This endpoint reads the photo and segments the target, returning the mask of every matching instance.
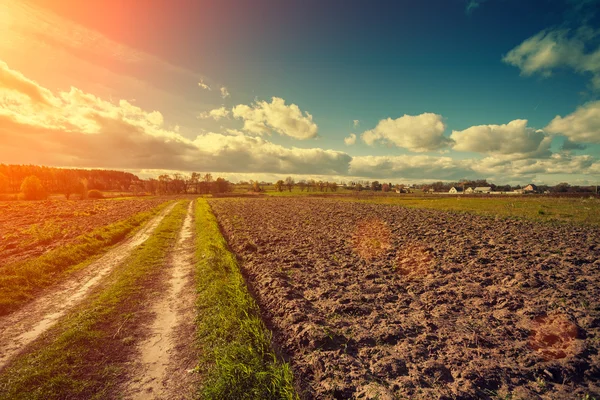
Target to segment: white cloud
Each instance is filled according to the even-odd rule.
[[[593,157],[587,155],[575,156],[565,153],[556,153],[546,159],[531,159],[511,160],[495,157],[488,157],[478,161],[473,164],[473,170],[478,173],[488,176],[495,176],[501,178],[505,176],[516,177],[559,174],[589,174],[594,161]]]
[[[307,112],[303,114],[297,105],[294,104],[286,105],[284,99],[273,96],[271,104],[266,101],[257,101],[250,106],[246,105],[241,105],[235,106],[232,110],[233,116],[244,121],[243,130],[250,133],[261,135],[268,134],[272,131],[298,139],[307,139],[315,137],[319,128],[313,121],[312,115]]]
[[[468,0],[466,8],[467,15],[471,13],[476,9],[483,3],[488,0]]]
[[[220,88],[221,96],[224,99],[230,96],[230,94],[226,87],[225,88],[224,86]]]
[[[210,86],[203,82],[203,80],[200,80],[200,82],[198,82],[198,86],[203,89],[211,91],[209,90],[211,90]]]
[[[474,174],[470,168],[471,160],[456,160],[450,157],[439,157],[423,155],[408,155],[406,156],[364,156],[354,157],[351,162],[349,172],[352,175],[371,177],[389,178],[398,179],[424,179],[455,180]]]
[[[421,155],[389,156],[364,156],[354,157],[351,162],[349,171],[349,175],[368,177],[374,179],[413,180],[438,180],[455,181],[465,178],[485,178],[497,183],[523,182],[538,178],[548,182],[557,181],[552,177],[561,175],[559,179],[564,179],[562,175],[583,176],[597,174],[599,162],[589,155],[575,156],[565,153],[558,153],[546,159],[521,159],[515,160],[501,156],[493,156],[480,159],[465,159],[461,160],[448,157],[440,157]]]
[[[358,127],[360,123],[360,121],[358,120],[353,120],[353,125],[354,127]]]
[[[138,169],[147,168],[183,170],[279,173],[331,174],[346,174],[351,157],[342,152],[317,148],[308,149],[288,148],[274,144],[261,138],[244,136],[232,130],[233,135],[210,133],[198,136],[193,140],[187,139],[176,131],[165,128],[162,114],[157,111],[148,112],[124,100],[115,103],[104,100],[73,87],[69,92],[53,93],[4,64],[0,65],[0,160],[7,163],[28,163],[66,166]],[[280,129],[288,128],[285,122],[271,119],[276,106],[267,120]]]
[[[586,43],[597,34],[587,29],[579,29],[573,34],[568,30],[545,30],[527,39],[509,52],[502,60],[521,69],[522,74],[527,76],[538,72],[544,76],[550,76],[553,70],[560,68],[570,68],[579,73],[592,73],[592,84],[600,90],[600,46],[587,52]]]
[[[600,144],[600,101],[590,102],[579,107],[572,113],[564,117],[556,116],[548,125],[545,129],[548,133],[564,135],[572,142],[577,143],[589,143]]]
[[[352,133],[349,136],[344,138],[344,143],[347,145],[354,145],[356,141],[356,134]]]
[[[371,146],[378,141],[388,142],[415,152],[423,152],[442,149],[453,141],[442,135],[446,127],[444,123],[441,115],[430,113],[424,113],[416,116],[405,115],[399,118],[395,119],[388,118],[380,121],[374,129],[365,131],[361,136],[364,142]]]
[[[197,137],[194,143],[201,152],[201,157],[194,161],[198,169],[210,169],[219,171],[291,173],[298,174],[346,174],[351,157],[345,153],[331,150],[326,150],[318,148],[304,149],[294,147],[288,148],[270,142],[260,137],[253,137],[242,135],[232,136],[214,133],[209,133]]]
[[[512,121],[507,124],[497,125],[483,125],[473,126],[461,131],[453,131],[450,137],[455,142],[453,149],[459,151],[468,151],[492,154],[509,155],[519,155],[522,157],[537,157],[550,155],[549,148],[551,140],[542,130],[537,130],[527,126],[527,120],[518,119]]]
[[[199,115],[199,118],[203,119],[210,118],[217,120],[228,117],[230,114],[230,110],[229,110],[225,107],[219,107],[221,108],[214,109],[207,112],[204,112]]]

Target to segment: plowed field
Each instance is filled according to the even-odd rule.
[[[16,262],[23,261],[29,258],[36,257],[51,249],[73,242],[75,238],[96,228],[122,220],[140,212],[149,211],[165,201],[165,199],[157,198],[153,199],[94,200],[78,201],[51,200],[39,202],[0,202],[0,267]]]
[[[317,199],[217,199],[210,202],[229,244],[243,262],[243,270],[282,352],[290,360],[303,398],[508,398],[576,399],[600,393],[600,232],[595,228],[531,223],[428,210]]]

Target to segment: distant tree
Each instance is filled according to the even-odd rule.
[[[166,194],[170,193],[171,187],[171,177],[167,174],[163,174],[158,176],[158,193],[161,194]]]
[[[171,182],[171,192],[176,194],[181,193],[186,193],[187,186],[186,185],[186,179],[182,174],[178,173],[174,173]]]
[[[151,178],[145,181],[144,182],[144,190],[149,193],[154,195],[157,193],[158,185],[158,181],[155,179]]]
[[[41,183],[40,179],[36,176],[29,176],[22,182],[20,190],[22,195],[25,200],[41,200],[47,198],[47,194],[44,188]]]
[[[262,190],[258,181],[254,181],[253,183],[251,180],[252,184],[252,191],[257,193],[262,191]]]
[[[216,181],[213,182],[213,193],[224,193],[229,191],[229,187],[230,185],[228,181],[223,178],[219,177],[218,177]]]
[[[306,182],[305,180],[300,180],[298,183],[298,187],[299,187],[301,192],[303,192],[306,188],[307,183]]]
[[[7,176],[1,173],[0,174],[0,194],[8,192],[9,188],[9,180]]]
[[[285,184],[288,189],[289,192],[291,192],[293,187],[294,187],[295,183],[294,179],[291,177],[287,177],[285,180]]]
[[[569,192],[570,188],[570,184],[565,182],[561,183],[560,183],[554,186],[553,191],[559,193],[564,193]]]
[[[281,192],[283,191],[284,181],[282,180],[278,180],[275,184],[275,189],[276,187],[277,191]]]
[[[195,194],[196,193],[197,194],[199,190],[199,188],[198,188],[201,177],[199,173],[195,172],[193,172],[189,180],[189,184],[193,189]]]
[[[371,190],[374,191],[380,191],[382,189],[382,185],[378,182],[380,181],[373,181],[371,184]]]
[[[338,184],[335,182],[331,182],[329,186],[329,187],[332,192],[336,192],[338,188]]]

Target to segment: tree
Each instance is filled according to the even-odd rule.
[[[275,184],[275,188],[280,192],[284,191],[283,190],[284,181],[282,180],[278,180]]]
[[[298,187],[299,187],[301,192],[303,192],[306,188],[307,183],[306,182],[305,180],[300,180],[298,183]]]
[[[213,193],[224,193],[228,191],[229,191],[229,182],[223,178],[220,177],[219,176],[215,182],[213,182]]]
[[[295,184],[295,182],[293,178],[291,177],[287,177],[285,181],[285,185],[287,186],[289,192],[291,192],[293,187]]]
[[[254,181],[253,183],[251,180],[252,184],[252,191],[257,193],[262,191],[262,190],[258,181]]]
[[[565,182],[561,183],[560,183],[555,186],[554,186],[553,190],[554,192],[563,193],[568,192],[570,188],[570,184]]]
[[[47,194],[44,188],[41,183],[40,179],[36,176],[28,176],[23,182],[20,189],[24,199],[27,200],[41,200],[47,198]]]
[[[189,186],[194,188],[194,193],[198,194],[198,185],[200,181],[200,174],[196,172],[194,172],[191,174],[191,178],[188,180],[188,184]]]
[[[7,176],[1,173],[0,174],[0,194],[5,193],[8,191],[9,185],[9,180]]]
[[[158,190],[159,194],[166,194],[170,193],[170,189],[171,177],[167,174],[163,174],[158,176]]]
[[[329,186],[330,186],[330,190],[333,192],[336,192],[338,188],[338,184],[335,182],[331,182]]]

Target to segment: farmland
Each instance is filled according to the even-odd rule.
[[[203,199],[193,195],[154,198],[0,203],[3,241],[0,287],[0,398],[30,399],[97,398],[306,399],[362,398],[366,399],[433,398],[593,399],[600,392],[600,357],[600,228],[593,220],[597,199],[513,199],[512,215],[504,214],[497,199],[416,199],[392,197],[363,197],[257,196]],[[563,220],[547,220],[539,209],[571,215]],[[578,212],[587,213],[588,222],[575,217]]]
[[[0,267],[38,256],[54,248],[71,243],[82,234],[90,232],[96,228],[117,222],[138,213],[148,211],[167,200],[156,198],[154,199],[130,199],[110,201],[64,201],[60,200],[40,202],[0,202],[0,253],[4,256],[0,260]]]
[[[451,398],[512,397],[521,398],[579,398],[598,391],[600,332],[599,302],[600,231],[595,228],[525,222],[386,205],[293,198],[287,199],[211,200],[212,207],[233,250],[243,259],[244,271],[282,352],[290,359],[301,395],[307,398]]]

